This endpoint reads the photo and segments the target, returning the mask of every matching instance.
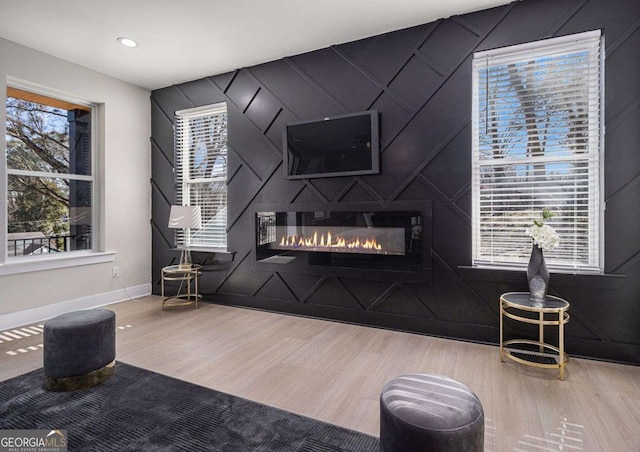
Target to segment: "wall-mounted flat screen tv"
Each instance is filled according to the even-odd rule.
[[[285,179],[297,179],[370,174],[380,173],[379,160],[379,141],[378,114],[376,109],[362,112],[329,117],[318,120],[298,122],[286,125],[284,129],[284,161]]]

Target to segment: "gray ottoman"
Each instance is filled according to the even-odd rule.
[[[46,388],[53,391],[66,391],[90,387],[96,385],[113,374],[115,367],[115,313],[109,310],[101,309],[88,310],[72,312],[58,316],[46,322],[44,328],[44,344],[43,357]]]
[[[381,452],[451,451],[461,452],[480,451],[484,450],[484,416],[481,404],[476,395],[464,385],[452,379],[442,376],[422,374],[411,374],[398,377],[386,384],[382,391],[380,401],[380,442]]]

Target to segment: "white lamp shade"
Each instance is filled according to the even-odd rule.
[[[201,229],[201,210],[200,206],[179,206],[173,205],[171,207],[168,227],[175,229]]]

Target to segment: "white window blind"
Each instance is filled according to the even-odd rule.
[[[187,245],[192,249],[199,249],[226,251],[227,245],[226,229],[227,225],[227,116],[225,103],[179,111],[175,112],[175,144],[177,204],[201,207],[202,228],[198,230],[176,230],[176,243],[178,247]]]
[[[557,215],[546,222],[556,229],[560,238],[560,247],[544,254],[550,268],[578,271],[599,271],[601,267],[601,224],[602,210],[600,173],[602,138],[602,64],[600,31],[594,31],[474,54],[473,67],[473,142],[472,148],[473,234],[473,264],[483,266],[521,266],[527,263],[531,252],[532,241],[523,231],[536,219],[541,219],[541,211],[546,207]]]

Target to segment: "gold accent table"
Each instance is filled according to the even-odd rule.
[[[507,357],[519,363],[535,367],[559,369],[559,379],[564,381],[564,371],[569,359],[568,355],[564,352],[564,326],[569,320],[568,310],[570,305],[566,300],[556,297],[547,295],[543,306],[532,305],[529,292],[509,292],[501,295],[500,300],[500,361],[504,363],[504,358]],[[503,329],[504,317],[520,322],[538,325],[538,341],[522,339],[503,340]],[[558,347],[545,342],[544,326],[558,326]],[[538,351],[533,351],[517,348],[507,348],[508,345],[523,345],[531,346]],[[550,350],[556,353],[545,353],[545,349]],[[526,318],[525,313],[534,313]]]
[[[203,297],[199,293],[198,288],[202,265],[194,264],[187,268],[184,268],[179,265],[175,265],[164,267],[161,272],[161,283],[162,309],[165,310],[165,307],[186,307],[195,304],[196,310],[198,302]],[[165,281],[179,281],[181,282],[176,295],[169,296],[165,296]],[[182,292],[185,285],[184,289],[187,292]]]

